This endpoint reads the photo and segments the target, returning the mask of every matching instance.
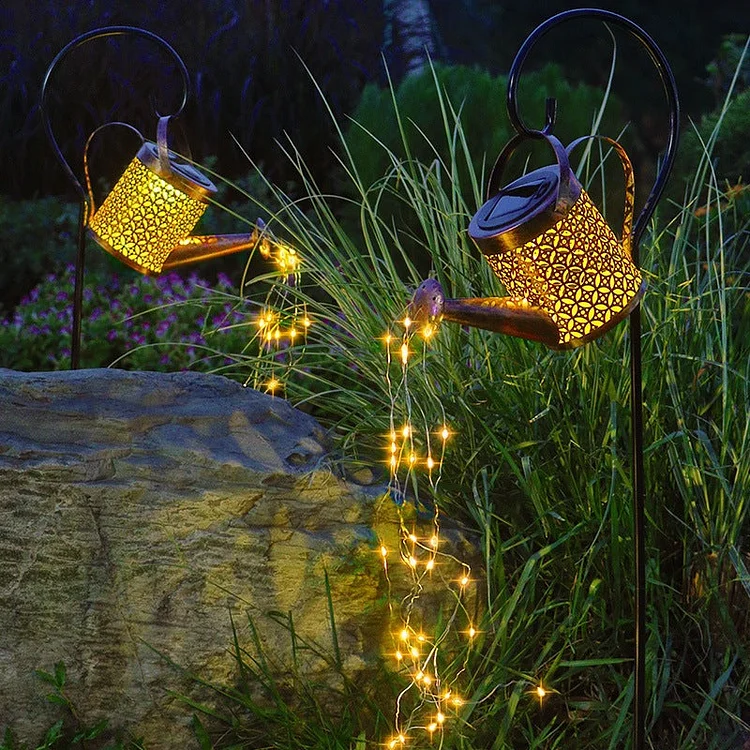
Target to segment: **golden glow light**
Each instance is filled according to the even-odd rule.
[[[102,204],[89,221],[89,228],[99,243],[111,254],[141,273],[159,274],[168,257],[181,240],[190,234],[207,207],[206,203],[176,187],[147,166],[137,156],[130,163]]]
[[[514,250],[486,256],[490,265],[505,287],[509,296],[522,299],[546,312],[559,328],[559,345],[575,345],[596,337],[601,329],[624,316],[640,295],[643,277],[626,250],[585,192],[581,190],[580,196],[565,216],[552,227]]]

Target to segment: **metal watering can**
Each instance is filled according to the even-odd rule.
[[[445,320],[478,327],[541,342],[555,349],[573,348],[599,337],[630,314],[645,291],[645,283],[632,257],[632,233],[634,198],[634,177],[630,160],[621,145],[610,138],[600,137],[614,148],[622,163],[625,177],[625,205],[621,240],[615,235],[573,173],[569,162],[570,151],[593,135],[577,139],[566,148],[552,134],[542,135],[555,154],[556,164],[532,171],[498,190],[497,186],[509,159],[523,138],[519,134],[508,143],[495,164],[488,186],[489,198],[471,220],[468,232],[508,291],[506,297],[446,299],[440,284],[432,278],[423,282],[413,297],[410,315],[416,320]]]
[[[141,147],[98,209],[95,205],[87,161],[88,146],[95,132],[89,137],[84,154],[84,164],[88,195],[88,233],[101,247],[127,265],[143,274],[154,275],[179,266],[240,251],[257,246],[261,236],[257,227],[249,234],[191,236],[191,232],[205,211],[210,199],[217,191],[215,185],[193,165],[167,147],[167,117],[161,117],[158,122],[156,143],[142,139]]]

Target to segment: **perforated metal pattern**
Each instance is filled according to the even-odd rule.
[[[101,206],[90,221],[90,227],[96,237],[107,250],[141,272],[159,274],[167,258],[180,240],[188,236],[206,209],[205,204],[189,196],[166,181],[136,158],[129,165]]]
[[[510,296],[524,298],[550,315],[559,328],[559,344],[564,345],[593,334],[614,317],[625,310],[639,292],[642,281],[641,274],[584,190],[565,218],[533,240],[512,251],[486,257]]]

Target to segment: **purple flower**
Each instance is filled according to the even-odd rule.
[[[115,340],[117,338],[118,334],[118,333],[115,329],[111,329],[106,335],[107,340],[111,342]]]

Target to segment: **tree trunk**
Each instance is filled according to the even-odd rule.
[[[437,49],[435,24],[429,0],[384,0],[384,12],[386,21],[384,47],[387,52],[399,62],[398,66],[405,76],[420,72],[427,63],[430,58],[434,59]]]

